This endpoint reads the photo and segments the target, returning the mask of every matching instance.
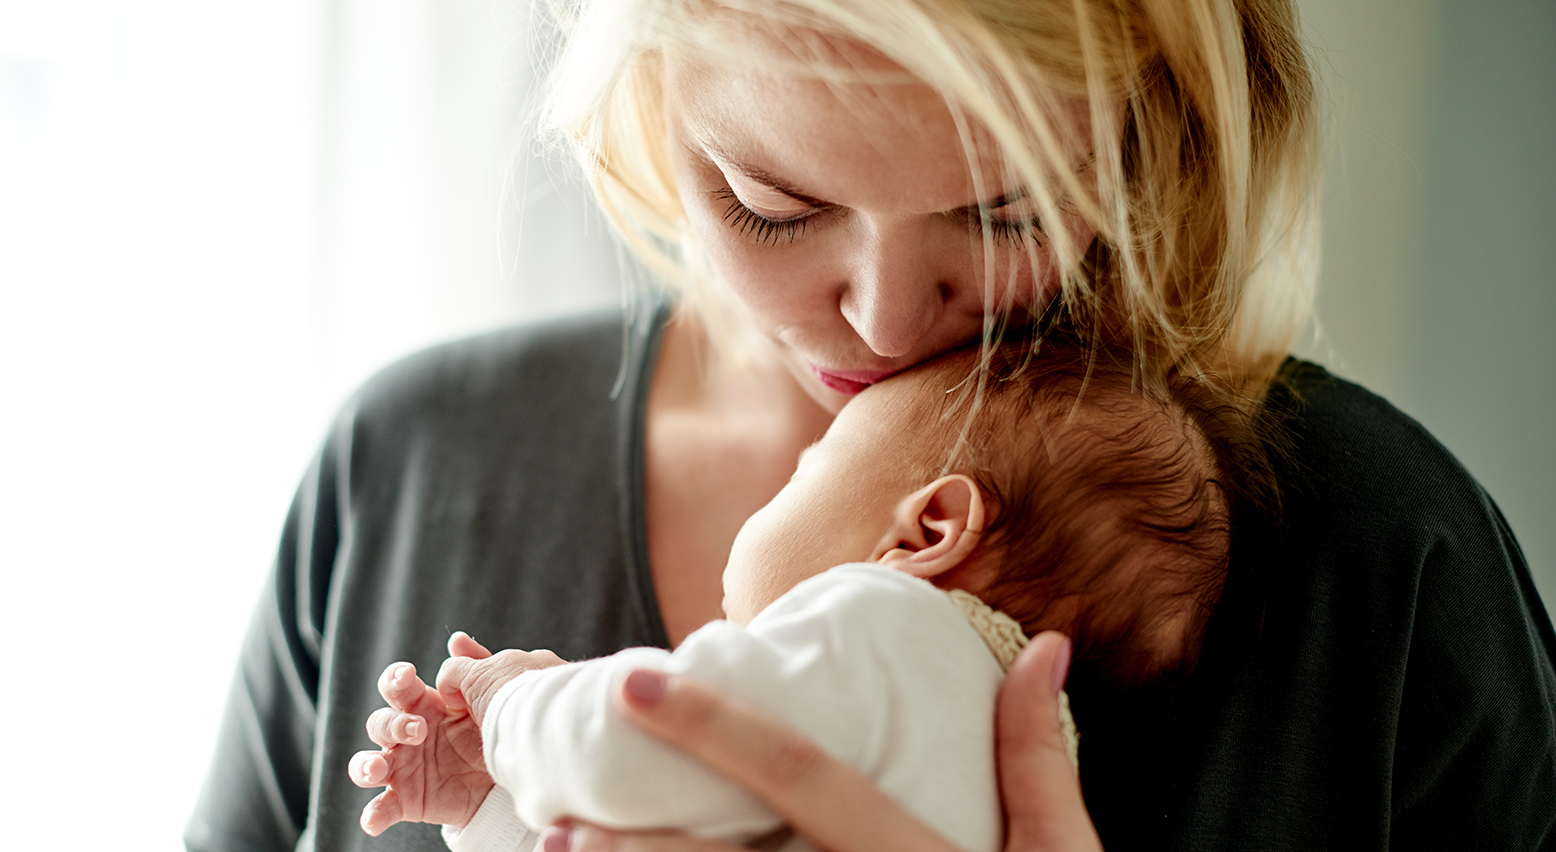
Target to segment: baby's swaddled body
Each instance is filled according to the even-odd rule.
[[[609,657],[526,673],[507,685],[490,706],[483,728],[490,770],[525,824],[543,827],[565,816],[613,827],[680,830],[740,842],[752,842],[782,828],[782,818],[745,790],[628,724],[616,710],[612,697],[630,670],[645,668],[688,674],[778,717],[875,781],[916,815],[964,849],[993,852],[1002,845],[1002,823],[994,765],[994,704],[1004,670],[987,643],[943,590],[907,574],[870,564],[848,564],[803,581],[744,627],[720,620],[693,632],[674,652],[636,647]],[[484,833],[480,823],[505,816],[492,810],[505,806],[499,793],[464,833],[465,839]],[[812,848],[797,837],[773,838],[772,844],[788,852]]]

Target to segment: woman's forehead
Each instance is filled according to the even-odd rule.
[[[845,82],[819,79],[796,72],[760,70],[746,65],[719,66],[667,56],[673,118],[683,145],[726,169],[770,175],[812,196],[835,204],[862,209],[885,206],[909,212],[935,212],[965,207],[1004,193],[1003,167],[984,135],[965,122],[960,125],[942,96],[928,85],[905,77],[896,81]],[[979,180],[974,180],[963,140],[972,141],[978,150]]]

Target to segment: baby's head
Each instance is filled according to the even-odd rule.
[[[877,562],[947,587],[965,589],[1019,621],[1028,635],[1055,628],[1073,637],[1077,665],[1104,686],[1127,688],[1155,685],[1193,659],[1211,606],[1224,580],[1230,541],[1230,511],[1222,468],[1236,418],[1220,415],[1210,395],[1186,380],[1158,389],[1138,387],[1127,357],[1049,340],[1035,358],[1022,346],[997,347],[978,402],[977,350],[958,351],[871,387],[846,406],[822,439],[805,452],[791,482],[739,531],[724,577],[726,615],[742,624],[802,580],[845,562]]]

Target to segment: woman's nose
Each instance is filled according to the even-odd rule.
[[[877,232],[860,244],[848,272],[849,277],[840,300],[841,313],[872,351],[881,357],[900,357],[912,353],[943,313],[950,289],[945,276],[946,270],[932,260],[934,253],[924,234],[905,231]]]

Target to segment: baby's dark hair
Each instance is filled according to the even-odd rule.
[[[928,406],[919,425],[945,435],[944,466],[927,477],[962,472],[980,485],[990,516],[974,567],[993,569],[979,597],[1017,620],[1029,636],[1048,629],[1062,630],[1074,641],[1074,677],[1115,692],[1163,687],[1194,666],[1210,612],[1224,585],[1229,560],[1233,507],[1243,500],[1265,505],[1270,493],[1246,407],[1228,404],[1226,393],[1185,377],[1142,378],[1127,352],[1050,338],[1035,353],[1028,343],[996,346],[980,385],[977,349],[952,354],[925,366],[927,382],[941,390],[942,404]]]

